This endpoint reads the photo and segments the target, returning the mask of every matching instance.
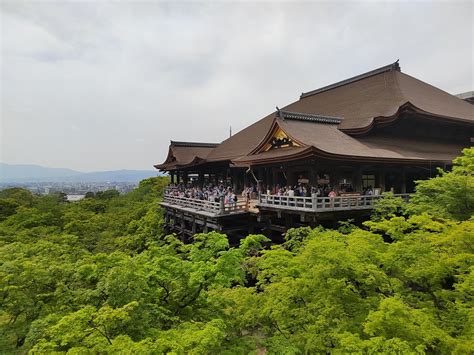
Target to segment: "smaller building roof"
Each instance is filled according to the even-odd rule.
[[[166,171],[173,170],[196,164],[205,159],[213,149],[219,145],[219,143],[195,142],[170,141],[169,151],[166,160],[161,164],[154,165],[155,168]]]

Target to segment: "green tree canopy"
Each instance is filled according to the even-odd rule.
[[[157,204],[168,178],[147,178],[132,192],[119,196],[116,191],[107,191],[74,203],[64,203],[59,195],[39,197],[19,188],[0,192],[0,349],[5,353],[110,354],[114,353],[175,354],[278,354],[357,353],[361,354],[438,353],[470,354],[474,352],[473,290],[474,286],[474,220],[472,208],[473,149],[468,149],[457,159],[451,172],[441,172],[439,177],[418,183],[416,193],[409,205],[389,194],[379,202],[371,219],[360,226],[344,221],[337,230],[304,227],[289,229],[282,244],[275,244],[266,235],[252,234],[232,245],[226,236],[217,232],[195,235],[191,243],[185,244],[176,235],[164,235],[162,212]]]

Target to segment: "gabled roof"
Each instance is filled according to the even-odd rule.
[[[168,155],[164,163],[155,165],[154,167],[161,170],[172,170],[190,165],[196,164],[204,160],[212,150],[218,146],[218,143],[187,142],[177,141],[171,141],[170,143]]]
[[[265,151],[256,149],[253,153],[232,160],[238,166],[265,164],[283,160],[300,159],[310,156],[317,156],[339,160],[380,161],[384,160],[409,161],[426,161],[449,162],[459,155],[461,151],[465,146],[461,143],[443,142],[416,138],[380,137],[376,135],[364,137],[353,137],[339,130],[337,125],[320,122],[285,120],[278,117],[274,122],[272,130],[277,126],[291,139],[297,139],[298,146]],[[264,146],[264,140],[259,146]]]
[[[300,99],[307,97],[326,91],[352,83],[361,80],[368,78],[372,76],[386,72],[393,71],[401,71],[399,64],[399,59],[396,62],[370,71],[341,81],[306,93],[302,93],[300,96]]]
[[[398,114],[401,107],[405,107],[443,119],[460,122],[474,123],[474,109],[472,105],[450,94],[401,72],[395,68],[389,66],[373,75],[360,75],[358,80],[349,80],[305,94],[297,101],[283,108],[283,110],[311,113],[341,117],[344,119],[338,128],[352,134],[364,133],[371,129],[377,122],[385,118],[390,119]]]
[[[363,154],[375,154],[375,151],[368,152],[362,143],[357,141],[353,136],[367,133],[379,123],[396,120],[405,111],[417,112],[440,120],[474,126],[474,106],[450,94],[401,72],[397,62],[337,83],[301,95],[300,99],[272,113],[224,141],[209,154],[207,161],[243,160],[257,148],[268,135],[276,120],[291,122],[287,132],[297,140],[302,141],[301,137],[306,137],[307,141],[318,145],[325,144],[326,149],[338,151],[342,154],[354,155],[358,148]],[[337,119],[339,125],[331,127],[328,135],[320,134],[328,129],[317,126],[305,125],[306,121],[320,121],[324,118],[329,118],[334,124]],[[341,151],[344,142],[351,145],[351,149],[345,152]]]
[[[248,154],[258,145],[268,132],[272,125],[273,121],[275,118],[275,112],[247,127],[224,141],[208,155],[207,160],[211,162],[218,161],[228,161]]]

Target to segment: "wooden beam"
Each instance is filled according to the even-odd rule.
[[[196,219],[194,214],[192,217],[192,235],[196,234]]]

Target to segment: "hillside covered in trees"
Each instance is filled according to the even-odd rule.
[[[109,191],[72,203],[65,203],[61,195],[35,196],[23,189],[0,190],[0,352],[5,353],[125,353],[222,354],[379,353],[449,353],[466,354],[474,352],[474,314],[473,307],[474,273],[474,147],[456,160],[452,171],[418,183],[416,194],[408,205],[389,195],[379,203],[371,219],[359,227],[343,221],[338,230],[301,228],[289,230],[282,245],[276,245],[263,235],[249,235],[237,245],[230,245],[226,236],[215,232],[195,235],[193,244],[184,244],[175,235],[163,235],[161,212],[157,203],[167,178],[153,178],[141,181],[140,187],[123,197]]]

